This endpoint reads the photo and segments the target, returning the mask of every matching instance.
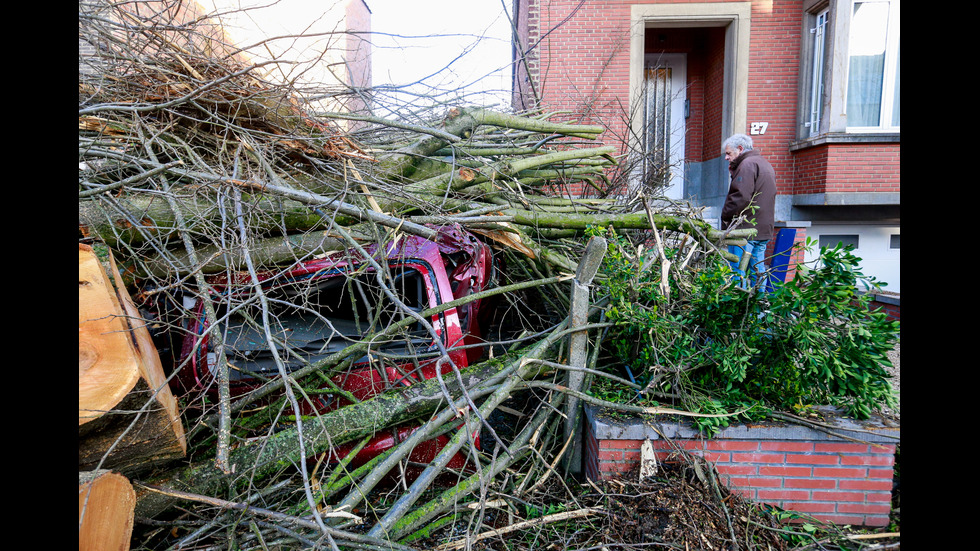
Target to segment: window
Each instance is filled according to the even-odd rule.
[[[853,2],[848,40],[848,62],[846,114],[848,131],[864,131],[897,130],[900,125],[899,17],[900,0],[865,0]]]
[[[354,277],[335,271],[285,282],[265,290],[269,306],[271,336],[284,348],[279,353],[288,370],[299,369],[305,362],[312,362],[344,349],[348,345],[407,316],[379,287],[373,271],[363,272]],[[253,374],[268,376],[278,374],[278,365],[268,343],[264,328],[259,322],[264,318],[260,302],[253,297],[251,301],[232,309],[225,303],[218,308],[217,317],[223,320],[222,329],[229,358],[236,368],[230,375],[232,381],[245,380]],[[402,267],[393,268],[391,287],[403,304],[418,313],[429,306],[424,277],[418,270]],[[406,354],[425,350],[431,343],[431,338],[421,324],[415,322],[402,335],[376,340],[373,344],[373,353]]]
[[[889,249],[900,249],[900,234],[891,234],[890,237],[890,242]]]
[[[812,11],[805,12],[804,25],[803,58],[801,64],[801,78],[806,79],[801,88],[800,108],[798,116],[798,138],[803,139],[815,138],[824,134],[899,133],[900,126],[900,0],[818,0]]]
[[[823,108],[822,102],[823,96],[823,80],[826,44],[826,31],[829,9],[825,9],[816,15],[815,26],[810,29],[812,37],[812,65],[810,95],[810,116],[805,125],[809,127],[809,135],[814,136],[819,132],[821,115]]]
[[[838,244],[842,247],[852,246],[856,249],[858,248],[859,238],[858,234],[824,234],[819,236],[819,246],[821,249],[826,248],[830,248],[832,249],[838,246]]]

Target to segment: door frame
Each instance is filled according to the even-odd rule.
[[[726,38],[722,113],[724,113],[719,140],[719,157],[721,142],[733,133],[747,131],[747,103],[751,8],[751,2],[728,2],[704,3],[664,4],[635,4],[631,6],[630,67],[630,106],[637,106],[642,99],[645,58],[645,37],[648,29],[670,27],[676,28],[713,26],[726,28]]]

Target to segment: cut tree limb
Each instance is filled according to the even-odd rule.
[[[310,232],[257,239],[250,243],[249,253],[253,261],[258,265],[263,266],[292,263],[311,256],[347,249],[346,243],[321,231]],[[186,252],[172,250],[172,258],[155,257],[144,262],[141,267],[146,273],[161,277],[185,275],[198,270],[205,274],[219,273],[228,270],[241,270],[245,263],[242,250],[228,250],[218,245],[206,245],[197,250],[199,263],[194,266]]]
[[[598,271],[607,249],[607,241],[599,236],[593,236],[588,243],[583,257],[579,263],[576,275],[572,282],[571,295],[570,324],[572,329],[577,329],[587,324],[588,320],[590,287],[595,276]],[[569,337],[569,365],[579,369],[568,372],[568,387],[575,391],[584,391],[585,375],[583,370],[586,366],[588,355],[588,333],[584,331],[577,331]],[[580,401],[574,396],[570,396],[566,404],[564,438],[569,441],[579,432],[580,414]],[[573,445],[572,453],[565,457],[571,472],[578,473],[581,469],[581,451],[577,445]]]
[[[79,473],[78,501],[79,509],[79,551],[127,551],[130,547],[130,541],[134,522],[135,492],[129,480],[120,474],[104,470]]]
[[[140,321],[139,314],[124,287],[113,285],[91,247],[79,244],[79,468],[86,471],[95,468],[112,468],[124,473],[134,473],[144,471],[161,462],[181,457],[186,453],[186,443],[176,400],[170,391],[159,357],[146,328]]]

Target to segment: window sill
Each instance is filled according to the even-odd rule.
[[[794,142],[790,144],[789,149],[792,152],[818,146],[830,144],[853,144],[876,143],[900,143],[900,133],[890,132],[886,133],[830,133]]]

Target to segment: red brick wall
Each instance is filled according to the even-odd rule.
[[[750,499],[809,515],[826,522],[870,526],[884,526],[889,524],[895,445],[797,440],[684,440],[674,439],[672,443],[712,461],[723,480],[729,487]],[[587,422],[586,437],[586,474],[595,479],[613,478],[634,469],[640,460],[641,440],[597,440]],[[664,440],[653,440],[659,461],[670,461],[670,445]]]
[[[887,314],[889,319],[895,321],[900,321],[900,304],[895,304],[876,301],[872,301],[869,307],[873,310],[879,310],[882,312]]]
[[[788,147],[796,138],[796,118],[799,93],[798,84],[803,10],[801,1],[782,0],[774,1],[753,2],[751,17],[751,39],[749,59],[747,123],[769,122],[766,134],[752,136],[754,148],[759,150],[771,163],[777,174],[777,189],[780,194],[793,193],[793,160]],[[749,129],[734,128],[735,132],[749,133]]]
[[[725,49],[724,32],[720,30],[712,34],[707,46],[705,74],[705,102],[703,107],[705,120],[702,141],[702,156],[695,160],[699,162],[713,159],[721,156],[721,145],[714,140],[708,138],[721,136],[722,132],[723,106],[724,65]]]
[[[900,143],[883,143],[869,144],[857,143],[855,144],[826,144],[797,151],[794,156],[794,165],[793,170],[795,185],[793,192],[797,194],[843,192],[900,192]]]
[[[889,320],[896,321],[900,321],[900,297],[891,295],[873,294],[867,307],[872,311],[879,311],[887,315]]]
[[[794,193],[798,194],[819,193],[825,192],[828,170],[828,149],[825,145],[798,151],[794,157]]]
[[[546,109],[571,110],[570,119],[577,119],[585,123],[599,123],[607,125],[611,136],[623,140],[626,136],[623,114],[629,109],[629,5],[618,1],[597,1],[580,4],[577,0],[548,1],[538,17],[538,28],[531,31],[531,42],[546,34],[534,53],[538,71],[535,81]],[[615,142],[605,135],[604,141],[611,145]]]
[[[629,4],[614,0],[600,0],[582,3],[577,0],[522,1],[532,7],[531,17],[527,19],[526,44],[538,44],[531,53],[535,81],[545,109],[571,110],[570,118],[607,125],[610,130],[604,141],[626,138],[625,114],[629,107]],[[757,0],[752,3],[752,35],[749,60],[748,120],[754,122],[770,122],[769,132],[756,138],[759,146],[778,170],[792,175],[792,162],[787,145],[794,140],[802,11],[802,0]],[[724,29],[676,29],[658,28],[646,32],[647,50],[690,53],[689,79],[693,132],[689,137],[688,155],[695,161],[720,157],[724,41]],[[650,0],[639,4],[672,3]],[[735,132],[748,132],[748,128],[737,128]]]

